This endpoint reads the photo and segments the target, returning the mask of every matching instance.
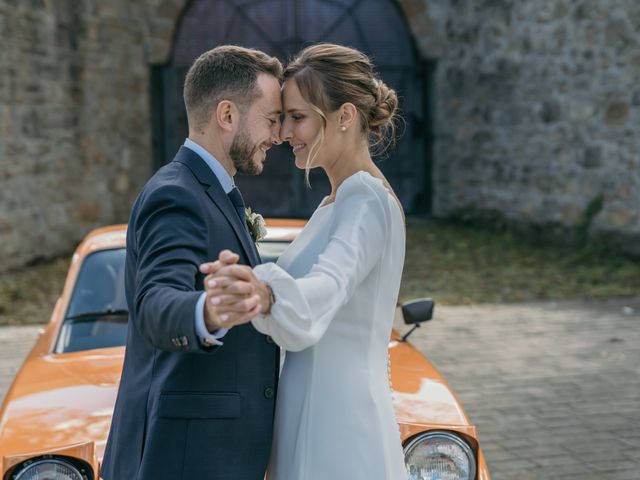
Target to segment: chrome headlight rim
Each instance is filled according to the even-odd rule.
[[[457,434],[449,431],[439,430],[433,430],[431,431],[421,433],[412,438],[403,448],[405,460],[407,459],[415,448],[427,439],[443,439],[451,441],[463,450],[469,461],[469,479],[475,479],[477,474],[477,462],[475,453],[469,444]]]
[[[29,471],[38,466],[44,464],[53,464],[62,465],[67,468],[80,480],[85,480],[87,477],[71,462],[62,458],[44,456],[46,457],[40,457],[36,459],[30,459],[18,467],[17,473],[13,473],[10,478],[13,480],[24,480]]]

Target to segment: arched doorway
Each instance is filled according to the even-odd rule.
[[[389,156],[377,159],[407,210],[423,210],[430,197],[430,136],[426,111],[427,103],[428,65],[420,59],[402,13],[394,0],[193,0],[188,3],[178,24],[169,63],[152,67],[152,81],[154,160],[156,167],[170,161],[187,134],[187,122],[182,97],[183,79],[193,60],[203,52],[222,44],[236,44],[260,49],[285,61],[306,45],[323,41],[343,44],[359,49],[371,57],[384,81],[398,92],[402,114],[406,121],[403,134]],[[247,204],[265,215],[304,217],[310,215],[330,188],[324,173],[317,169],[310,176],[311,190],[304,185],[303,173],[295,168],[289,145],[271,148],[262,175],[255,177],[236,176],[236,181],[242,190]]]

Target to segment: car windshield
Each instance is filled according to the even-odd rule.
[[[125,248],[98,251],[87,256],[81,267],[67,311],[66,318],[71,318],[94,313],[104,313],[120,311],[126,311],[127,307],[124,288],[124,278]]]
[[[128,316],[124,285],[125,255],[127,251],[123,248],[95,252],[86,257],[80,269],[55,349],[56,354],[119,346],[124,346],[126,342]],[[258,249],[263,262],[275,262],[288,245],[289,241],[264,241],[259,243]]]
[[[56,354],[126,345],[128,313],[124,289],[125,248],[97,251],[87,256],[82,265],[77,279],[55,349]]]

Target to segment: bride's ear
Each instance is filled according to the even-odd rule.
[[[239,122],[239,111],[233,102],[228,100],[223,100],[218,103],[215,112],[215,121],[218,126],[224,130],[230,133],[235,129],[235,125]]]
[[[346,131],[354,125],[356,124],[358,113],[358,111],[354,104],[347,102],[342,105],[339,109],[338,116],[338,126],[341,131]]]

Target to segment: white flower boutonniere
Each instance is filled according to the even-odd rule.
[[[266,226],[264,219],[260,214],[252,212],[250,208],[245,208],[245,219],[250,233],[254,241],[257,242],[261,240],[265,237],[267,233]]]

